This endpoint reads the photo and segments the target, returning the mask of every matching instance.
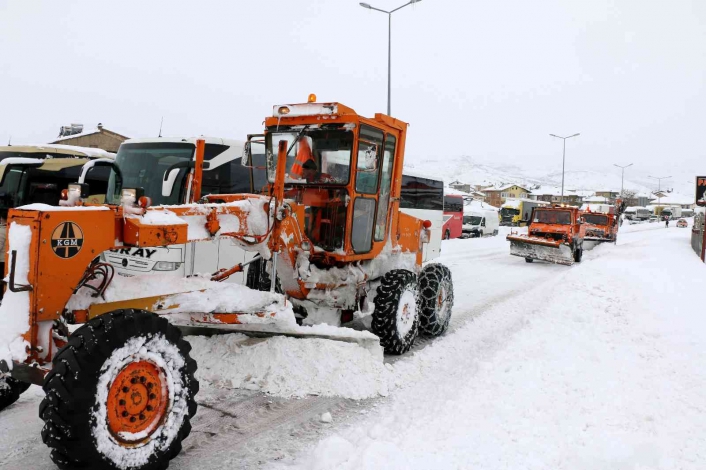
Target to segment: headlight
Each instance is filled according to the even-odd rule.
[[[153,268],[154,271],[173,271],[179,268],[181,264],[180,262],[158,261],[160,262],[156,262]]]
[[[141,188],[124,188],[121,192],[121,203],[125,205],[133,205],[137,203],[140,198],[144,195],[144,190]]]

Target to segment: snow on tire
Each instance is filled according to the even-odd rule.
[[[397,269],[386,273],[382,278],[377,290],[371,328],[373,332],[380,337],[380,343],[387,354],[403,354],[409,350],[418,334],[419,321],[418,308],[418,297],[417,280],[415,274],[407,270]]]
[[[454,300],[453,284],[450,270],[442,264],[434,263],[424,267],[419,277],[419,292],[420,300],[419,305],[420,329],[423,334],[434,336],[439,336],[447,330],[451,317]]]
[[[19,381],[8,374],[0,372],[0,411],[11,405],[18,400],[21,394],[29,388],[30,384]]]
[[[45,377],[44,388],[46,395],[40,406],[39,415],[46,422],[42,432],[43,441],[52,449],[51,458],[61,468],[82,468],[119,470],[161,470],[167,468],[171,459],[181,451],[181,442],[191,431],[190,419],[196,412],[195,396],[199,385],[194,377],[196,362],[189,357],[190,345],[182,337],[179,329],[152,313],[139,310],[117,310],[93,319],[72,334],[67,345],[58,352],[53,361],[53,370]]]

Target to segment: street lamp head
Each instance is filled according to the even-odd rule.
[[[580,133],[576,133],[576,134],[570,136],[567,138],[575,137],[580,135]]]
[[[420,2],[421,1],[423,0],[410,0],[410,2],[411,4]]]
[[[362,2],[360,3],[359,4],[359,5],[365,8],[369,9],[373,8],[367,3]]]

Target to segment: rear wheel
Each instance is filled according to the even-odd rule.
[[[386,353],[399,355],[408,351],[417,337],[419,324],[417,279],[413,272],[399,269],[390,271],[383,276],[375,298],[375,309],[373,313],[371,329],[380,338],[380,342]]]
[[[533,263],[534,260],[531,258],[525,258],[526,263]]]
[[[46,422],[42,432],[43,442],[52,448],[51,458],[62,469],[70,468],[151,470],[166,469],[170,460],[180,453],[182,441],[191,431],[190,419],[196,412],[195,396],[199,385],[194,377],[196,362],[189,357],[190,345],[182,337],[179,329],[152,313],[139,310],[118,310],[93,319],[72,334],[67,345],[58,352],[53,361],[54,367],[44,380],[46,396],[40,406],[39,415]]]
[[[420,329],[423,334],[434,336],[439,336],[446,331],[450,322],[452,309],[454,301],[453,283],[450,270],[446,266],[435,263],[425,266],[419,277],[419,305]]]
[[[446,230],[444,237],[445,240],[449,240],[451,237],[451,235],[449,230]]]
[[[0,411],[4,409],[17,401],[22,393],[24,393],[29,387],[31,384],[19,381],[8,374],[0,373]]]

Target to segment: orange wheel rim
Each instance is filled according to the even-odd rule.
[[[137,361],[129,364],[122,369],[115,378],[110,387],[107,405],[108,427],[113,436],[120,442],[133,444],[146,441],[162,422],[166,414],[168,399],[164,374],[160,368],[148,361]]]

